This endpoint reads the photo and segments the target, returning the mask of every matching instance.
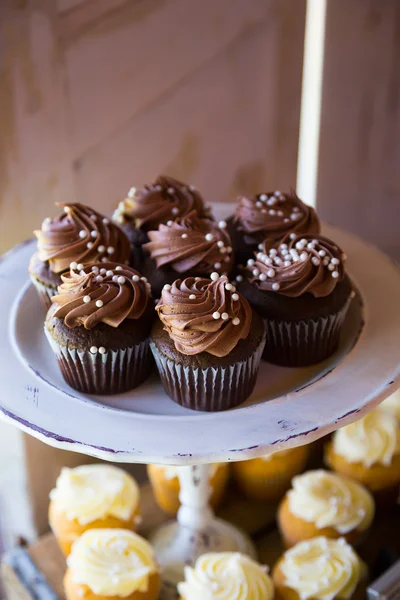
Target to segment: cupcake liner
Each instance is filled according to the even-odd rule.
[[[32,276],[30,276],[31,281],[36,289],[40,299],[46,311],[50,308],[52,304],[50,299],[57,294],[57,288],[45,285],[36,278]]]
[[[185,366],[168,358],[159,351],[154,342],[150,341],[150,347],[154,357],[163,386],[168,395],[177,403],[184,407],[200,411],[207,411],[212,412],[226,410],[242,403],[252,393],[256,380],[265,341],[265,334],[263,341],[252,355],[245,360],[234,363],[226,367],[220,367],[194,368],[190,366]]]
[[[329,357],[337,348],[343,323],[351,301],[350,297],[339,311],[328,316],[296,322],[267,320],[265,322],[267,330],[267,340],[262,359],[272,363],[284,366],[297,367],[315,364]]]
[[[70,386],[79,391],[85,393],[105,395],[122,393],[133,389],[139,385],[149,376],[153,363],[149,346],[149,340],[147,339],[132,347],[116,350],[108,350],[105,354],[93,353],[87,350],[78,350],[59,345],[52,337],[45,327],[45,334],[56,356],[60,369],[65,380]]]

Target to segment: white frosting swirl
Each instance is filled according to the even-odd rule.
[[[400,389],[393,394],[387,398],[380,404],[379,408],[395,416],[398,421],[400,421]]]
[[[289,509],[292,514],[308,522],[314,523],[317,528],[333,527],[339,534],[345,534],[357,528],[362,531],[368,528],[372,521],[374,513],[374,501],[372,495],[361,485],[345,477],[328,472],[321,469],[304,473],[293,478],[292,483],[293,489],[288,492]]]
[[[266,567],[262,566],[248,557],[239,553],[227,552],[205,554],[198,558],[194,567],[185,567],[185,581],[178,584],[178,591],[183,600],[272,600],[274,593],[273,583],[266,571]]]
[[[279,564],[280,569],[285,579],[285,586],[295,590],[301,599],[326,600],[341,599],[345,600],[351,597],[363,574],[365,567],[350,545],[346,543],[344,539],[334,540],[323,537],[318,537],[298,544],[286,552],[282,560]]]
[[[349,463],[361,463],[367,467],[377,463],[387,466],[390,465],[394,455],[400,453],[400,428],[395,417],[378,408],[372,411],[361,419],[342,428],[336,431],[333,438],[333,449],[334,453],[344,457]]]
[[[136,591],[144,592],[148,590],[150,575],[158,571],[158,569],[151,546],[145,539],[130,531],[122,529],[92,529],[87,531],[74,543],[71,553],[67,559],[67,564],[71,572],[72,579],[75,583],[88,586],[95,595],[127,597]]]
[[[50,493],[50,498],[58,511],[64,512],[68,520],[77,520],[80,525],[85,525],[99,519],[109,516],[128,521],[132,516],[139,504],[139,489],[134,479],[123,470],[111,465],[94,464],[80,466],[72,469],[68,468],[63,468],[54,488]]]

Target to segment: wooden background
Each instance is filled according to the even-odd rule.
[[[234,199],[237,193],[286,188],[295,185],[300,107],[302,63],[306,0],[0,0],[0,253],[31,234],[44,217],[55,213],[55,201],[83,201],[109,213],[131,184],[141,185],[164,171],[198,186],[209,201]],[[327,0],[327,14],[317,206],[324,218],[368,238],[400,259],[400,2],[396,0]],[[35,522],[42,531],[46,526],[47,495],[61,464],[82,459],[46,448],[33,439],[26,439]]]

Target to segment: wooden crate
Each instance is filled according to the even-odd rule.
[[[8,600],[48,600],[65,599],[62,581],[65,570],[65,560],[52,533],[43,536],[25,550],[20,548],[6,555],[1,567],[3,581]],[[259,503],[249,502],[231,485],[219,514],[223,518],[240,527],[251,536],[256,545],[261,563],[273,566],[283,550],[275,521],[276,504]],[[375,579],[393,561],[400,556],[400,508],[396,506],[389,509],[379,511],[370,535],[358,551],[370,568],[371,579]],[[150,485],[146,483],[141,489],[143,520],[140,533],[146,537],[157,527],[169,519],[156,505]],[[175,597],[167,588],[160,600],[168,600]]]

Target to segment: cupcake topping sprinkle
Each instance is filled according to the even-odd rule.
[[[104,323],[112,327],[117,327],[126,319],[139,319],[147,308],[150,295],[150,286],[145,278],[141,277],[134,269],[114,263],[102,263],[80,270],[80,265],[72,263],[69,275],[62,275],[63,282],[58,289],[58,294],[52,298],[52,303],[58,306],[53,316],[63,318],[66,325],[71,328],[83,325],[87,329],[91,329],[100,322]],[[90,350],[93,354],[97,353],[104,354],[106,350],[101,347],[92,346]]]
[[[262,290],[278,292],[287,296],[296,297],[308,292],[317,297],[323,297],[329,295],[333,290],[338,282],[344,278],[344,263],[346,258],[341,249],[326,237],[307,235],[303,236],[292,233],[285,237],[281,243],[272,246],[267,238],[259,247],[259,251],[255,255],[255,259],[249,259],[247,265],[244,270],[244,274]]]
[[[48,218],[43,221],[41,229],[34,232],[38,240],[38,253],[39,259],[49,263],[51,270],[55,273],[61,273],[67,270],[71,262],[79,263],[83,266],[101,261],[105,262],[110,260],[108,256],[113,255],[113,260],[124,263],[129,257],[130,249],[129,242],[125,235],[117,226],[89,207],[77,203],[63,206],[63,213],[59,217],[52,219]]]
[[[233,253],[229,235],[225,229],[218,227],[214,221],[199,217],[196,212],[192,211],[187,216],[180,218],[173,222],[169,222],[165,225],[161,224],[157,230],[148,232],[150,241],[142,247],[150,254],[151,258],[155,260],[158,268],[168,266],[178,273],[183,273],[188,271],[207,274],[215,270],[228,273],[233,267]]]
[[[153,184],[147,185],[138,193],[135,188],[131,188],[126,199],[120,203],[113,215],[113,220],[119,224],[134,222],[135,226],[146,231],[153,229],[157,229],[160,224],[176,218],[188,215],[194,209],[200,217],[209,217],[209,210],[205,205],[202,197],[193,185],[189,186],[168,176],[159,176]]]
[[[225,356],[230,353],[240,340],[246,338],[250,329],[252,317],[252,311],[247,301],[228,280],[226,276],[220,276],[214,271],[209,279],[190,277],[184,280],[177,280],[171,285],[167,284],[162,291],[161,298],[156,309],[165,329],[173,341],[177,350],[185,355],[193,355],[205,352],[220,357]]]
[[[306,234],[313,233],[317,234],[320,230],[319,220],[314,209],[301,201],[294,192],[287,194],[278,191],[263,193],[251,198],[244,196],[240,197],[236,210],[235,218],[238,228],[244,232],[245,243],[253,244],[257,240],[261,241],[266,237],[274,241],[281,241],[288,231],[293,231]]]

